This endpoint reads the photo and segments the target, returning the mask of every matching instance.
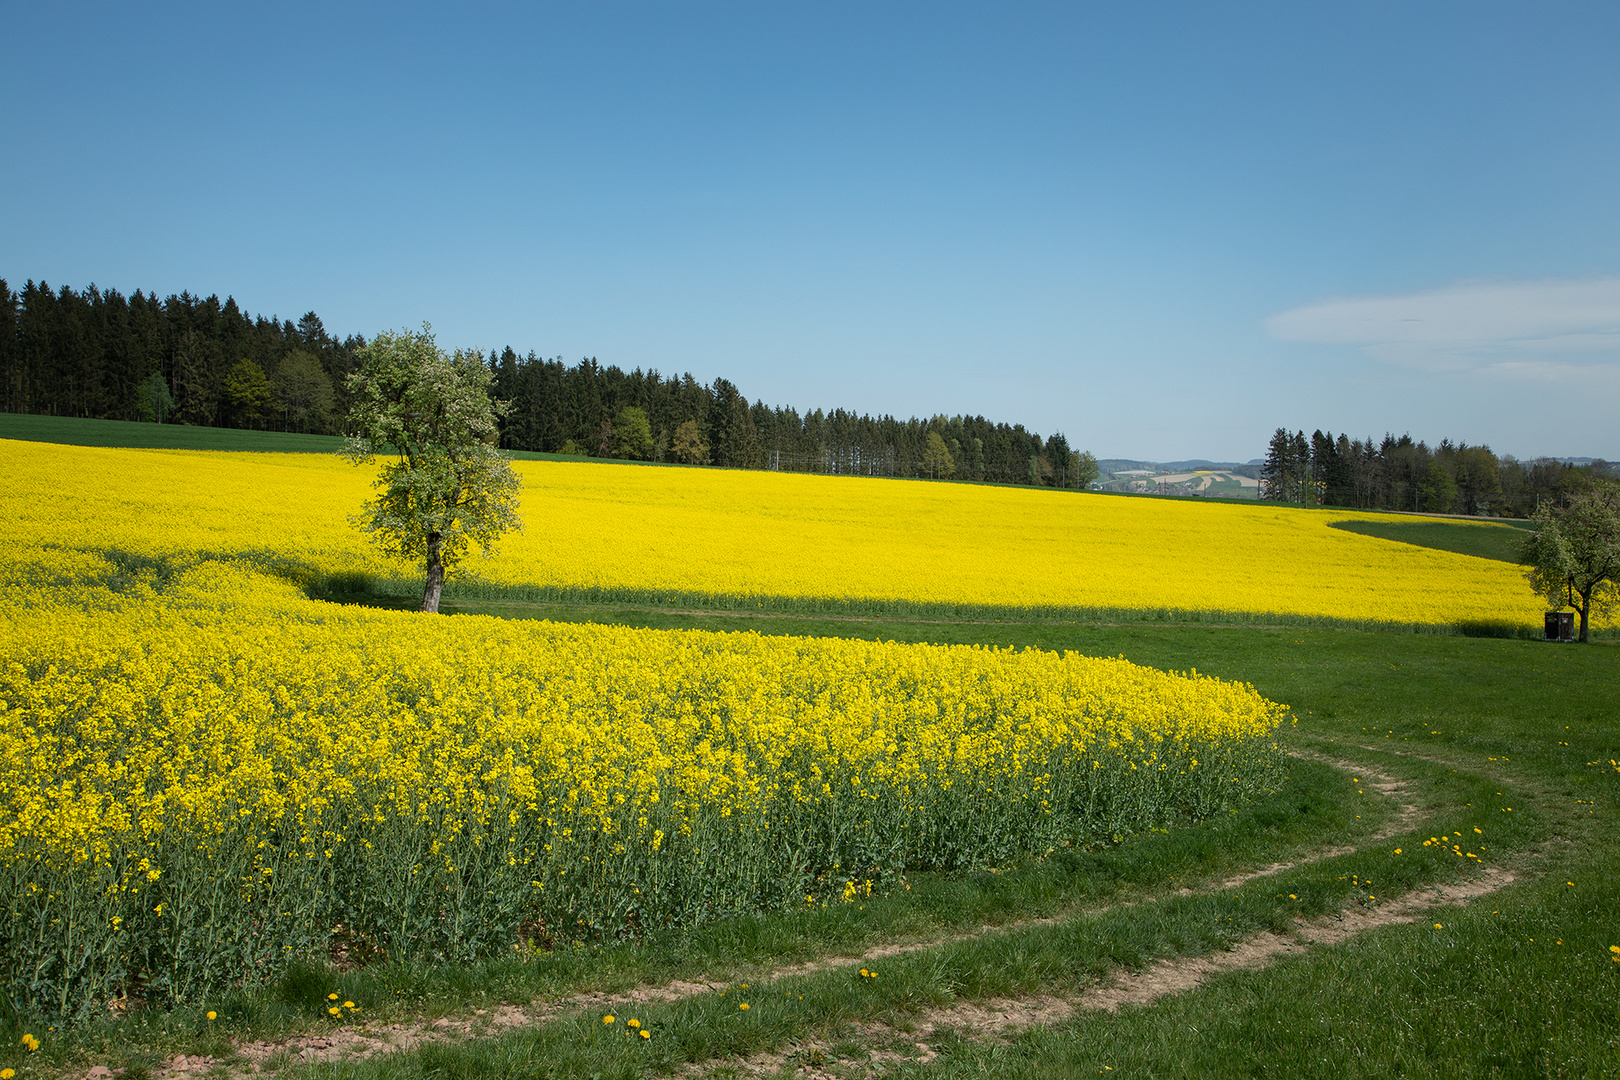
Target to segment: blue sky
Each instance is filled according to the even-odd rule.
[[[1106,457],[1250,459],[1277,426],[1487,442],[1500,453],[1620,456],[1620,12],[1616,3],[939,4],[321,5],[26,5],[5,1],[0,42],[0,274],[11,282],[229,294],[251,311],[294,318],[313,308],[337,334],[433,323],[440,342],[727,378],[766,403],[910,415],[973,413],[1023,423]]]

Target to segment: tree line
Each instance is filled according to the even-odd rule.
[[[1600,460],[1581,467],[1544,457],[1522,462],[1511,455],[1497,456],[1488,446],[1443,440],[1433,448],[1409,435],[1356,439],[1317,430],[1310,436],[1279,427],[1271,438],[1261,475],[1263,498],[1286,502],[1365,509],[1494,516],[1529,517],[1542,505],[1562,507],[1614,475],[1614,466]]]
[[[91,286],[81,291],[30,281],[15,292],[0,278],[0,411],[340,435],[351,406],[348,381],[367,342],[363,336],[333,337],[313,311],[296,321],[248,315],[232,298],[120,293]],[[1086,487],[1097,477],[1095,458],[1072,448],[1062,433],[1044,437],[1021,426],[968,416],[899,419],[838,410],[806,412],[749,401],[735,383],[600,365],[593,357],[573,364],[507,349],[489,352],[490,394],[509,403],[498,437],[504,449],[748,468],[887,476],[951,478],[1058,487]]]

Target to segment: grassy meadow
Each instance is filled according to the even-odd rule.
[[[1143,673],[1188,673],[1285,708],[1279,769],[1218,810],[1060,837],[938,867],[908,856],[868,888],[852,878],[811,904],[771,905],[637,932],[545,936],[514,926],[511,953],[387,960],[349,929],[300,944],[271,980],[224,979],[163,1007],[133,987],[112,1005],[69,1020],[7,1005],[0,1066],[24,1075],[76,1075],[105,1064],[129,1077],[168,1075],[177,1053],[228,1076],[252,1064],[291,1077],[988,1076],[1620,1076],[1620,735],[1613,636],[1584,647],[1455,632],[1456,624],[1534,625],[1537,608],[1517,571],[1491,552],[1501,525],[831,477],[825,486],[765,488],[747,474],[564,463],[525,473],[527,532],[469,586],[447,590],[441,630],[396,610],[411,575],[377,563],[341,524],[365,492],[364,478],[314,457],[83,450],[66,466],[33,443],[2,443],[17,481],[0,499],[25,536],[3,568],[11,595],[6,723],[43,715],[47,668],[91,674],[50,700],[80,718],[107,695],[90,662],[115,634],[135,634],[119,669],[164,685],[179,672],[214,671],[188,698],[194,722],[246,713],[256,653],[314,656],[307,685],[283,674],[263,686],[340,692],[374,665],[462,641],[479,662],[413,688],[408,702],[426,728],[474,707],[433,710],[469,685],[518,687],[523,674],[492,661],[544,648],[577,665],[654,646],[736,658],[734,688],[779,648],[815,659],[833,696],[860,690],[858,675],[835,683],[827,656],[900,671],[912,702],[943,699],[962,675],[929,676],[927,665],[967,656],[1009,693],[997,715],[1038,696],[1020,685],[1016,658],[1119,657]],[[1116,1011],[1085,1008],[1086,993],[1162,963],[1215,962],[1256,941],[1366,924],[1367,928]],[[614,708],[658,698],[663,660],[580,684],[610,731]],[[303,1050],[437,1030],[441,1037],[384,1057],[312,1060]],[[1396,904],[1441,888],[1475,890],[1474,900],[1381,919]],[[370,701],[408,734],[398,682],[382,680]],[[12,918],[53,912],[9,885]],[[135,662],[164,653],[224,660],[212,667]],[[135,703],[123,758],[131,761],[149,705]],[[337,705],[318,724],[350,758]],[[735,688],[708,694],[740,718],[748,706]],[[28,500],[33,477],[56,477],[61,492]],[[1340,566],[1353,591],[1308,580]],[[34,746],[13,767],[55,768]],[[1049,701],[1043,719],[1095,713]],[[693,554],[740,531],[719,559]],[[47,658],[38,643],[60,629],[65,643]],[[472,742],[457,735],[432,744],[441,755]],[[642,503],[645,536],[622,538]],[[1122,568],[1147,581],[1109,587]],[[603,578],[578,578],[595,555]],[[248,643],[221,654],[209,638]],[[633,576],[642,564],[674,580]]]

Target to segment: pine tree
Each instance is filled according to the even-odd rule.
[[[1262,471],[1262,478],[1265,484],[1263,498],[1283,502],[1293,501],[1292,483],[1294,470],[1293,461],[1293,444],[1289,432],[1280,426],[1274,433],[1268,445],[1268,451]]]

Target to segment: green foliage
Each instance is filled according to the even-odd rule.
[[[671,453],[675,461],[691,465],[705,465],[709,463],[708,448],[702,439],[700,430],[696,422],[690,419],[683,422],[676,428],[671,446]]]
[[[1086,489],[1100,477],[1100,471],[1098,461],[1094,454],[1089,451],[1082,451],[1075,455],[1073,466],[1073,486],[1082,489]]]
[[[148,422],[165,423],[176,407],[176,403],[164,378],[158,372],[154,372],[139,384],[136,391],[136,414]]]
[[[941,435],[935,431],[930,431],[927,436],[921,463],[923,473],[931,478],[948,479],[955,474],[956,464]]]
[[[287,425],[290,430],[305,431],[310,427],[323,425],[334,404],[334,393],[331,380],[317,359],[307,351],[295,349],[282,358],[276,370],[274,389],[284,411]]]
[[[1526,575],[1532,589],[1553,608],[1574,607],[1580,614],[1579,641],[1587,642],[1589,618],[1607,622],[1620,598],[1620,489],[1609,486],[1577,496],[1563,512],[1546,504],[1535,514],[1535,530],[1523,539],[1520,551],[1521,561],[1529,568]]]
[[[1436,513],[1451,513],[1457,502],[1458,487],[1450,471],[1437,459],[1430,464],[1425,474],[1420,492],[1424,510]]]
[[[645,410],[635,406],[625,406],[618,413],[613,423],[613,432],[616,443],[614,456],[639,460],[648,460],[653,456],[654,442],[649,421]]]
[[[275,408],[275,400],[270,381],[263,370],[252,360],[243,358],[237,361],[226,375],[224,390],[230,414],[238,427],[259,428]]]
[[[461,561],[475,542],[488,554],[501,534],[519,527],[516,510],[519,481],[507,458],[495,446],[498,419],[507,407],[487,396],[491,376],[478,353],[460,351],[449,357],[437,347],[428,324],[420,334],[384,332],[358,353],[361,368],[349,379],[351,436],[342,454],[357,464],[369,462],[378,451],[391,452],[396,459],[382,466],[375,486],[379,493],[354,520],[389,556],[425,562],[427,585],[421,610],[436,611],[445,573]]]

